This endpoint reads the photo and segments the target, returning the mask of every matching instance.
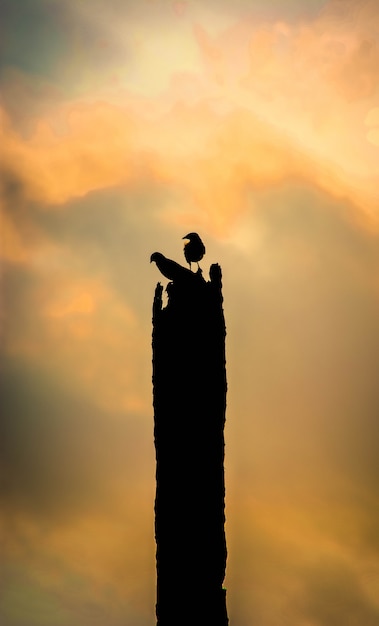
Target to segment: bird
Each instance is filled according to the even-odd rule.
[[[150,258],[150,262],[155,262],[158,268],[163,275],[167,278],[171,280],[180,280],[181,278],[185,278],[185,274],[189,274],[189,270],[172,260],[165,257],[162,253],[158,252],[154,252]]]
[[[200,237],[197,233],[191,232],[182,238],[185,239],[189,239],[188,243],[185,244],[184,249],[184,255],[186,260],[189,264],[191,271],[191,263],[196,262],[199,269],[199,262],[203,257],[206,251],[205,247]]]

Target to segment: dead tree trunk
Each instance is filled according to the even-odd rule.
[[[226,556],[224,501],[225,497],[224,476],[224,432],[226,401],[225,326],[222,304],[221,270],[217,264],[210,268],[210,282],[205,282],[200,271],[195,274],[184,268],[182,273],[168,285],[168,305],[162,309],[162,287],[158,282],[153,307],[153,355],[154,429],[156,456],[156,485],[155,520],[157,579],[157,626],[228,626],[225,591],[222,586],[225,574]]]

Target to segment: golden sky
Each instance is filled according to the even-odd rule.
[[[202,265],[205,274],[213,261],[222,265],[227,329],[228,402],[226,432],[227,598],[230,626],[379,626],[379,6],[376,0],[203,0],[2,0],[1,86],[1,329],[2,333],[0,467],[1,520],[0,621],[2,626],[148,626],[155,624],[154,463],[151,375],[151,303],[159,272],[148,260],[156,249],[182,263],[182,236],[198,230],[208,249]]]

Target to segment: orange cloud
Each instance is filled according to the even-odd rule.
[[[56,524],[43,531],[36,521],[25,516],[13,516],[14,526],[12,530],[6,528],[2,534],[7,540],[3,563],[12,562],[13,566],[8,578],[0,603],[0,612],[6,607],[15,614],[23,601],[32,611],[33,624],[42,623],[43,605],[33,601],[31,595],[45,594],[44,603],[48,604],[49,597],[57,598],[62,608],[71,609],[74,615],[79,611],[86,618],[82,605],[87,603],[96,607],[95,615],[107,614],[110,620],[120,620],[134,614],[143,616],[152,612],[154,604],[154,539],[151,530],[153,523],[152,514],[147,515],[136,493],[132,495],[124,483],[123,493],[117,493],[120,502],[128,495],[128,506],[121,513],[114,510],[114,503],[110,503],[112,514],[108,516],[98,511],[75,518],[75,523]],[[21,577],[19,593],[7,594],[8,587],[18,571],[28,573],[30,590],[26,597],[22,598],[23,586]],[[146,571],[151,575],[147,579]]]
[[[76,416],[82,405],[63,405],[59,418],[65,431],[69,419],[80,458],[87,455],[89,470],[78,462],[66,482],[66,496],[53,472],[52,487],[62,503],[53,521],[34,502],[33,520],[19,508],[35,496],[25,488],[25,474],[39,465],[42,455],[37,441],[30,453],[28,432],[35,434],[33,421],[26,432],[12,419],[14,440],[31,455],[23,466],[18,448],[14,453],[13,468],[20,466],[23,499],[11,501],[3,530],[8,557],[24,564],[43,588],[65,589],[66,602],[74,604],[77,585],[84,605],[95,597],[111,612],[124,601],[140,612],[150,607],[146,622],[152,619],[154,588],[153,499],[154,455],[150,422],[149,453],[137,439],[125,454],[126,436],[120,436],[122,451],[115,452],[113,414],[139,424],[151,414],[151,349],[145,304],[138,284],[143,272],[122,283],[103,266],[105,254],[112,265],[123,245],[113,255],[113,238],[91,241],[98,263],[94,272],[80,247],[83,230],[72,240],[78,203],[71,203],[66,222],[65,203],[94,191],[122,185],[126,197],[136,182],[181,192],[160,202],[158,216],[169,221],[169,228],[145,220],[142,204],[131,227],[130,242],[138,232],[129,258],[135,259],[138,245],[173,245],[168,235],[183,221],[204,227],[205,234],[228,235],[235,220],[256,201],[260,213],[242,221],[235,248],[209,236],[210,244],[224,259],[229,371],[227,458],[228,599],[233,622],[275,624],[342,624],[350,586],[339,587],[338,575],[327,578],[331,596],[321,599],[330,562],[348,570],[370,608],[377,606],[377,513],[375,449],[357,450],[357,439],[376,441],[376,426],[370,424],[370,402],[375,409],[374,377],[377,298],[373,291],[376,272],[375,241],[343,222],[342,211],[353,213],[366,225],[377,228],[378,172],[376,133],[378,103],[375,98],[376,47],[363,45],[375,23],[373,4],[364,2],[354,21],[350,20],[353,3],[331,3],[319,17],[305,22],[244,20],[211,35],[201,21],[191,34],[201,51],[203,64],[179,72],[182,49],[177,37],[176,73],[160,93],[157,87],[165,74],[160,55],[144,55],[146,97],[121,90],[108,96],[100,90],[85,102],[54,103],[35,117],[38,123],[25,135],[4,117],[2,148],[4,167],[22,187],[22,209],[4,194],[6,246],[4,256],[8,260],[21,293],[14,319],[9,316],[5,347],[15,360],[54,374],[60,382],[90,398],[89,417],[79,437]],[[306,602],[324,606],[343,604],[336,619],[315,617]],[[50,404],[45,402],[49,383],[42,375],[41,395],[47,423],[54,410],[54,390]],[[61,210],[62,221],[37,220],[33,211]],[[92,492],[84,505],[71,496],[80,473],[80,490]],[[376,624],[363,602],[356,614],[360,624]],[[59,226],[66,227],[62,241],[53,244],[37,227],[51,229],[59,241]],[[138,315],[130,305],[125,283],[138,291]],[[59,476],[74,456],[61,454],[56,472]],[[282,192],[300,181],[302,188],[298,196]],[[97,228],[110,220],[105,203]],[[106,409],[93,425],[91,408]],[[107,427],[112,433],[105,454],[102,443]],[[350,21],[335,13],[338,7],[348,10]],[[132,459],[127,473],[119,457]],[[324,191],[311,197],[310,186]],[[150,52],[154,50],[154,32],[151,28]],[[134,211],[127,202],[119,210]],[[327,193],[342,202],[328,202]],[[142,462],[137,471],[133,453]],[[74,586],[63,587],[71,575]],[[88,200],[86,218],[94,206]],[[138,61],[132,69],[138,77]]]
[[[315,19],[304,22],[267,21],[263,23],[247,19],[225,28],[216,36],[210,36],[199,21],[192,30],[183,30],[183,42],[176,41],[177,61],[172,79],[160,93],[144,98],[121,89],[114,94],[100,91],[91,102],[72,102],[66,105],[51,104],[49,111],[42,115],[29,137],[22,137],[4,117],[3,146],[5,165],[23,181],[30,197],[45,204],[63,204],[72,197],[84,195],[93,190],[155,179],[181,187],[188,200],[186,209],[220,233],[243,209],[246,189],[274,186],[285,179],[301,179],[353,204],[368,223],[377,227],[377,181],[379,174],[376,145],[376,129],[365,130],[364,121],[369,111],[375,109],[378,50],[371,28],[375,7],[367,2],[358,13],[353,2],[348,3],[345,19],[335,19],[340,6],[332,1]],[[180,57],[187,64],[187,52],[196,42],[204,62],[180,73]],[[154,57],[154,67],[159,67],[160,59]]]
[[[130,179],[134,172],[133,158],[130,158],[133,121],[118,108],[102,102],[88,107],[73,107],[68,114],[67,124],[69,129],[67,135],[59,136],[49,124],[48,120],[40,119],[30,139],[23,139],[8,125],[3,138],[5,161],[8,168],[14,171],[28,189],[31,198],[49,204],[60,204],[75,196],[82,196],[93,190],[113,186]]]
[[[1,248],[1,257],[5,260],[16,262],[24,262],[28,257],[28,251],[22,239],[21,235],[8,215],[2,210],[0,214]]]
[[[6,340],[7,352],[14,356],[33,359],[36,364],[44,365],[48,364],[64,379],[73,378],[77,386],[88,393],[98,405],[110,411],[140,413],[150,409],[149,393],[145,387],[149,380],[141,377],[141,370],[145,371],[144,362],[149,343],[135,314],[102,279],[91,279],[74,274],[62,267],[51,273],[42,268],[36,272],[36,279],[28,305],[32,313],[26,327],[13,326],[7,331]]]
[[[31,197],[46,204],[62,204],[72,197],[84,195],[93,190],[129,183],[142,178],[146,181],[156,178],[166,184],[179,185],[187,195],[193,213],[201,213],[209,226],[221,232],[243,209],[246,189],[273,186],[286,179],[302,179],[336,196],[345,196],[363,213],[371,214],[372,223],[376,222],[376,177],[368,176],[363,180],[359,168],[354,174],[354,156],[344,167],[344,156],[333,149],[333,134],[325,135],[323,144],[312,145],[313,139],[308,129],[298,135],[292,117],[287,117],[289,127],[287,132],[252,112],[237,107],[231,112],[224,114],[215,113],[212,101],[193,108],[173,107],[170,114],[153,121],[135,117],[128,112],[112,105],[89,105],[73,112],[68,120],[69,130],[65,136],[56,135],[46,122],[41,122],[29,140],[23,140],[13,132],[8,133],[5,139],[7,165],[18,173]]]

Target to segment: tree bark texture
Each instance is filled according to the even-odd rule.
[[[227,626],[226,593],[222,586],[226,567],[224,462],[224,430],[226,405],[225,324],[222,303],[221,269],[217,264],[210,268],[210,281],[205,281],[200,270],[195,274],[184,268],[182,273],[167,286],[168,302],[165,308],[162,304],[162,286],[158,283],[155,294],[153,309],[153,357],[154,431],[156,455],[156,480],[155,525],[157,577],[157,626]]]

